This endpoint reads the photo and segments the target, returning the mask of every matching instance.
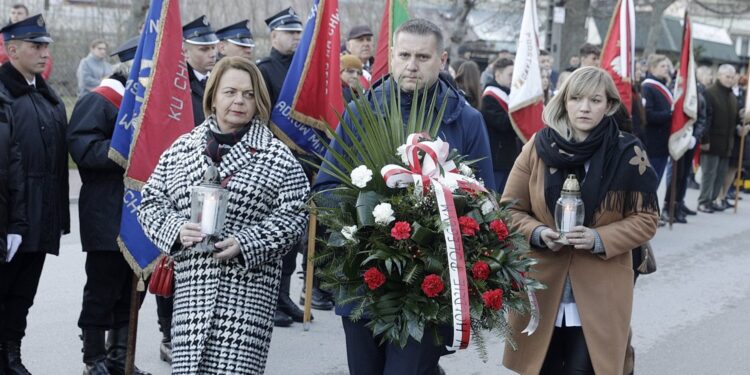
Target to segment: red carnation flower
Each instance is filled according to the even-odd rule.
[[[467,216],[463,216],[458,218],[460,229],[462,234],[468,236],[474,236],[480,229],[479,225],[476,220]]]
[[[411,233],[410,235],[411,229],[409,222],[400,221],[396,222],[391,230],[391,235],[394,239],[399,240],[405,240],[411,237]]]
[[[378,288],[384,284],[386,280],[386,276],[375,267],[372,267],[365,272],[363,277],[365,282],[370,290],[374,290]]]
[[[506,224],[501,220],[493,220],[490,224],[489,226],[492,231],[497,235],[499,240],[503,241],[507,238],[509,233]]]
[[[443,291],[445,287],[443,282],[439,275],[434,274],[430,274],[424,278],[423,282],[421,286],[422,290],[427,297],[433,298],[439,295]]]
[[[474,279],[481,280],[485,280],[489,277],[490,269],[489,265],[483,261],[479,261],[475,262],[472,268],[472,274]]]
[[[502,298],[503,296],[503,289],[495,289],[483,293],[482,296],[485,306],[492,310],[496,311],[501,309],[503,304]]]

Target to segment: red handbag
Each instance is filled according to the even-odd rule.
[[[171,256],[163,255],[157,263],[154,271],[151,276],[149,284],[149,290],[152,294],[163,297],[171,297],[174,293],[174,262]]]

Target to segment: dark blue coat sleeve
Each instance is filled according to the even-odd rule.
[[[89,93],[80,98],[73,110],[67,130],[67,136],[69,147],[69,151],[73,159],[80,168],[98,170],[122,171],[122,168],[108,157],[111,138],[113,133],[117,115],[117,108],[97,93]]]
[[[643,97],[646,101],[645,109],[647,121],[646,126],[656,126],[663,125],[667,123],[671,123],[672,111],[670,107],[667,104],[665,99],[658,97],[663,94],[657,92],[657,88],[653,88],[648,85],[643,85]]]

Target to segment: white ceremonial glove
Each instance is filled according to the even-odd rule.
[[[6,262],[10,262],[16,253],[22,242],[22,236],[17,234],[7,234],[7,253]]]
[[[691,150],[696,146],[697,142],[697,141],[696,137],[691,137],[689,145],[689,149],[691,149]]]

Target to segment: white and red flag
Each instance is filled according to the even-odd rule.
[[[685,152],[689,149],[693,135],[693,124],[697,117],[697,92],[691,26],[691,22],[688,13],[686,12],[684,22],[682,49],[680,60],[679,67],[675,81],[672,122],[668,144],[669,152],[671,156],[674,160],[679,160]]]
[[[526,0],[525,7],[514,64],[513,75],[508,105],[509,115],[515,132],[524,143],[529,140],[534,133],[543,128],[542,112],[544,107],[542,81],[539,62],[538,21],[536,0]]]
[[[620,95],[623,104],[629,113],[631,112],[632,98],[632,79],[635,69],[634,65],[635,47],[635,21],[634,0],[619,0],[612,17],[607,35],[602,49],[601,58],[601,67],[608,72],[613,79]]]

